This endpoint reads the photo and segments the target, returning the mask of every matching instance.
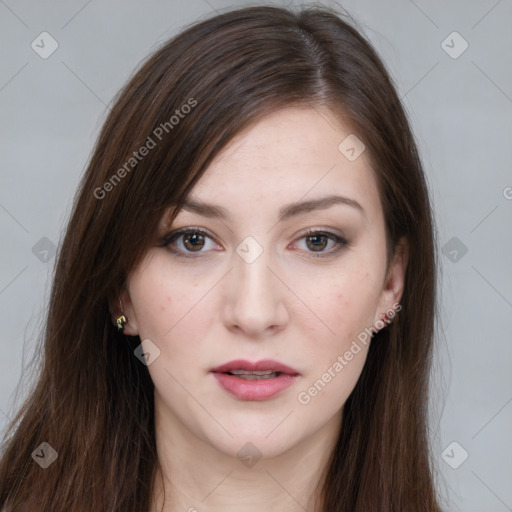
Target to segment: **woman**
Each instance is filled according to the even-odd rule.
[[[436,276],[435,234],[425,178],[407,118],[383,64],[368,42],[339,13],[319,8],[297,12],[273,7],[251,7],[225,13],[188,27],[149,58],[121,92],[103,128],[81,184],[58,258],[45,335],[44,363],[37,384],[7,432],[0,468],[0,504],[5,510],[64,511],[288,510],[329,511],[438,511],[426,435],[427,391],[434,327]]]

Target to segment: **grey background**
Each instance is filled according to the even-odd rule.
[[[512,195],[512,57],[512,1],[349,0],[341,3],[358,21],[390,69],[402,97],[419,144],[431,190],[438,227],[442,271],[439,289],[441,304],[434,373],[431,437],[445,510],[472,512],[512,512],[512,371],[512,274],[510,270]],[[165,1],[5,1],[0,1],[0,53],[1,163],[0,218],[2,242],[2,264],[0,272],[0,299],[2,332],[0,367],[0,427],[2,434],[20,404],[35,373],[29,368],[44,319],[54,263],[52,248],[58,243],[70,210],[74,193],[111,100],[142,59],[184,25],[230,7],[250,5],[255,2],[213,0]],[[44,60],[30,46],[45,30],[59,43],[56,51]]]

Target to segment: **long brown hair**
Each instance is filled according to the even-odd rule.
[[[156,51],[121,90],[105,123],[76,196],[64,239],[60,243],[43,342],[43,355],[37,381],[5,435],[0,470],[0,508],[15,512],[30,502],[30,511],[147,512],[158,461],[154,436],[153,385],[147,369],[133,354],[141,339],[117,333],[109,309],[128,275],[154,241],[158,222],[169,204],[174,206],[173,216],[214,157],[237,133],[275,109],[291,105],[324,106],[345,117],[368,150],[379,189],[386,222],[388,263],[400,236],[406,236],[410,247],[401,311],[392,324],[375,335],[361,377],[345,405],[339,439],[328,466],[323,491],[322,512],[438,511],[427,433],[427,399],[436,307],[436,272],[435,231],[426,181],[408,120],[389,75],[375,51],[346,14],[317,6],[297,11],[265,6],[233,10],[191,25]],[[46,470],[37,465],[34,450],[49,450],[47,442],[59,456]]]

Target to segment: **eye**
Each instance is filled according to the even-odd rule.
[[[322,231],[308,230],[305,235],[300,238],[300,241],[305,240],[305,250],[310,253],[318,253],[316,254],[311,254],[311,256],[316,257],[326,256],[334,254],[340,251],[344,247],[349,245],[347,241],[342,237],[334,233],[326,231]],[[299,245],[296,241],[293,245]]]
[[[201,228],[187,227],[175,231],[165,236],[162,241],[161,245],[169,247],[177,256],[190,257],[198,256],[203,253],[209,250],[218,250],[218,246],[211,235]],[[293,243],[293,246],[300,246],[300,242],[305,241],[305,246],[304,251],[309,253],[309,257],[326,257],[335,254],[350,244],[341,236],[328,231],[316,230],[311,229],[306,232],[298,241]]]
[[[193,253],[197,253],[206,252],[202,250],[214,249],[218,246],[214,242],[212,237],[204,230],[197,228],[184,228],[173,232],[164,237],[162,244],[162,246],[171,246],[171,249],[178,255],[185,256],[189,256]]]

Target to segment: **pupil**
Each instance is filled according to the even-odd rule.
[[[313,242],[313,248],[319,249],[318,248],[322,249],[325,248],[325,241],[326,237],[322,235],[315,235],[313,236],[308,237],[308,241],[312,240],[316,240],[317,242],[322,239],[324,243],[317,244],[316,242]]]
[[[185,245],[190,249],[193,251],[197,251],[197,250],[201,249],[204,243],[204,236],[198,233],[192,233],[194,234],[190,234],[186,235],[185,240]],[[190,243],[193,245],[189,246],[189,244]],[[199,241],[199,245],[195,245],[198,243]]]

